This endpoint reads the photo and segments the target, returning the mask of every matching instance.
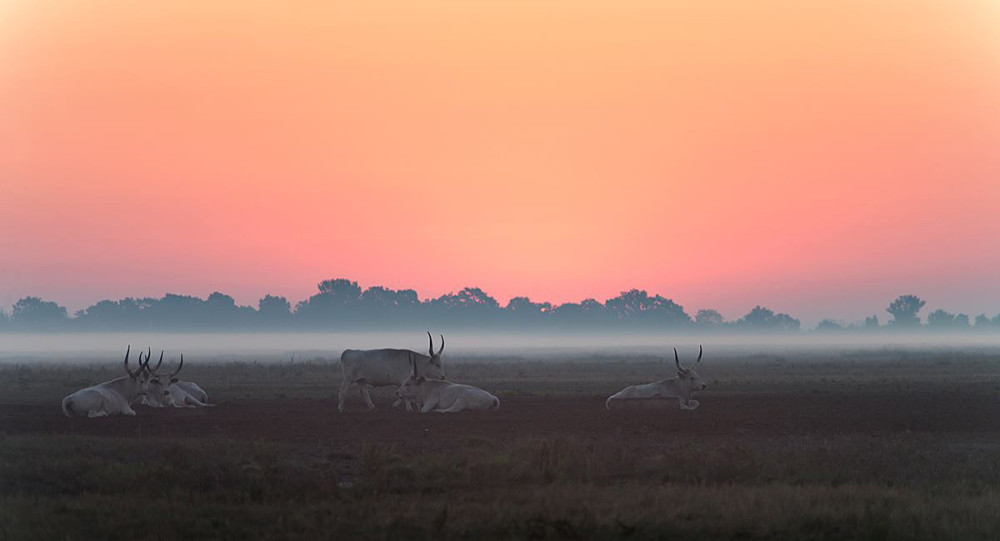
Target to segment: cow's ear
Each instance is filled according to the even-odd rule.
[[[686,376],[686,373],[682,371],[678,370],[677,373],[679,375],[677,376],[682,378]]]
[[[171,377],[173,378],[170,378],[170,382],[172,383],[176,383],[180,380],[179,379],[175,377]]]

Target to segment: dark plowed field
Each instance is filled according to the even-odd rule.
[[[404,447],[440,449],[464,438],[532,437],[627,438],[637,444],[645,440],[651,443],[677,437],[703,437],[763,438],[802,435],[835,437],[848,434],[889,435],[896,433],[961,434],[965,437],[1000,437],[1000,399],[986,395],[938,392],[895,392],[883,394],[755,394],[701,397],[701,407],[694,411],[681,411],[675,401],[665,401],[660,408],[635,411],[605,411],[603,396],[530,396],[504,397],[499,411],[451,414],[419,414],[390,409],[385,402],[372,412],[354,408],[339,414],[333,399],[232,400],[207,409],[154,409],[137,405],[137,417],[65,418],[56,405],[0,405],[0,429],[7,434],[63,434],[126,437],[188,437],[221,436],[230,438],[298,442],[322,440],[339,446],[371,442],[398,444]]]

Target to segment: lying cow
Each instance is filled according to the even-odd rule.
[[[150,378],[145,399],[147,404],[154,407],[199,407],[212,406],[207,403],[207,393],[199,386],[192,382],[182,382],[178,380],[177,375],[183,367],[183,355],[180,356],[180,361],[176,370],[169,375],[162,375],[158,373],[163,359],[162,351],[157,365],[151,368],[147,365],[147,369],[150,374]]]
[[[136,413],[130,405],[132,401],[145,394],[149,378],[146,366],[143,362],[141,351],[139,357],[139,369],[135,371],[131,370],[129,363],[130,345],[126,352],[124,363],[126,375],[103,383],[82,389],[71,394],[64,398],[62,402],[62,410],[66,416],[72,416],[103,417],[111,415],[125,415],[134,416]],[[147,356],[146,363],[150,360]]]
[[[699,402],[691,398],[694,392],[704,390],[707,386],[695,370],[702,358],[702,349],[699,345],[699,355],[694,365],[686,369],[681,367],[676,348],[674,348],[677,377],[650,383],[630,386],[609,397],[606,402],[606,409],[620,408],[647,403],[654,400],[677,398],[681,410],[694,410],[699,406]]]
[[[341,357],[342,379],[338,397],[338,410],[342,413],[350,386],[355,384],[359,387],[362,397],[369,409],[376,408],[369,394],[369,387],[400,386],[411,374],[411,363],[416,362],[422,372],[433,378],[441,379],[445,378],[441,358],[444,348],[444,339],[442,334],[440,348],[435,354],[432,337],[428,331],[429,343],[428,356],[408,350],[395,349],[355,350],[344,350]],[[411,409],[410,401],[405,401],[407,410]],[[399,399],[392,406],[400,405]]]
[[[399,387],[397,391],[397,398],[404,400],[416,400],[420,413],[435,412],[456,412],[468,410],[495,410],[499,408],[500,402],[498,398],[485,390],[473,386],[455,383],[439,379],[429,379],[418,374],[417,361],[411,354],[410,359],[411,372],[409,376]]]

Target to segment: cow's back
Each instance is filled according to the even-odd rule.
[[[353,382],[363,382],[374,386],[401,385],[410,375],[410,355],[416,356],[419,362],[423,356],[409,350],[395,349],[353,350],[344,350],[341,357],[343,377]]]

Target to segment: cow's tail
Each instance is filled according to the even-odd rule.
[[[71,396],[68,396],[63,399],[61,406],[64,414],[68,417],[72,417],[72,404],[73,402]]]
[[[613,397],[609,397],[606,401],[606,408],[607,410],[611,410],[611,405]]]
[[[494,410],[498,410],[500,406],[500,399],[495,396],[493,396],[491,409]]]

